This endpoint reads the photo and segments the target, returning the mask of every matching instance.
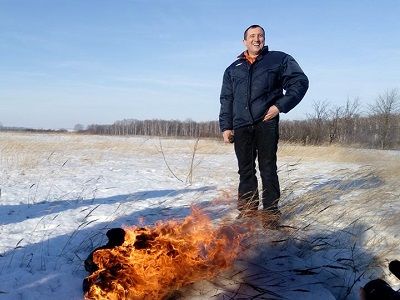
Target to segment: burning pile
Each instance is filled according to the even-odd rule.
[[[118,228],[110,230],[107,234],[110,240],[108,244],[93,251],[85,262],[86,269],[91,273],[84,281],[83,287],[86,299],[161,299],[167,296],[169,292],[196,281],[214,277],[217,273],[231,265],[239,252],[240,248],[239,244],[244,235],[239,229],[232,226],[222,226],[215,228],[207,217],[198,210],[193,210],[191,215],[181,221],[173,220],[157,223],[155,227],[149,228],[134,227],[122,229]]]

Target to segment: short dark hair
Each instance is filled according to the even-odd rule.
[[[257,24],[256,24],[249,26],[244,32],[244,40],[246,40],[247,36],[248,29],[249,30],[255,28],[261,28],[263,32],[263,33],[265,37],[265,31],[263,27]]]

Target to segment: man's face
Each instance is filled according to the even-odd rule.
[[[265,39],[264,34],[262,29],[258,27],[254,28],[252,28],[247,31],[246,39],[243,42],[247,50],[250,55],[258,55],[260,51],[261,51],[265,44]]]

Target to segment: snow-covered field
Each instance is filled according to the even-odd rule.
[[[236,188],[238,179],[236,161],[232,146],[210,140],[181,140],[140,137],[115,137],[70,135],[0,133],[0,299],[82,299],[82,280],[88,275],[83,266],[83,261],[94,248],[107,243],[105,233],[109,228],[141,224],[151,225],[160,220],[183,218],[188,215],[192,204],[202,207],[215,224],[234,220],[237,213],[235,209]],[[372,278],[381,277],[399,289],[399,281],[389,274],[387,263],[392,259],[400,259],[399,231],[400,227],[400,153],[395,151],[362,150],[333,147],[304,147],[280,143],[278,166],[283,195],[280,204],[285,228],[278,230],[266,230],[259,226],[248,243],[251,247],[243,251],[233,267],[211,280],[199,282],[183,288],[180,294],[183,299],[358,299],[358,289]]]

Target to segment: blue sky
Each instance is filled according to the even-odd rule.
[[[146,119],[217,120],[219,111],[219,95],[223,72],[242,50],[242,31],[251,24],[261,24],[266,30],[266,43],[271,49],[287,52],[297,60],[310,79],[310,89],[301,103],[284,117],[291,119],[301,119],[312,110],[312,101],[327,101],[334,105],[341,105],[349,98],[359,97],[364,108],[386,90],[400,87],[400,1],[341,1],[215,0],[188,1],[178,0],[121,0],[117,1],[93,0],[0,0],[0,122],[5,126],[22,126],[38,128],[71,128],[76,124],[105,124],[127,118]]]

